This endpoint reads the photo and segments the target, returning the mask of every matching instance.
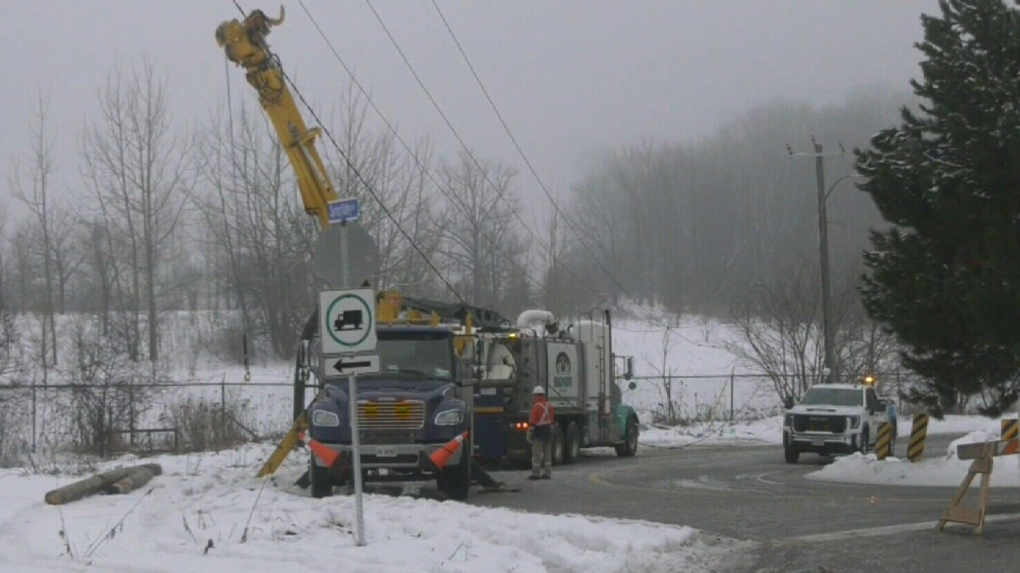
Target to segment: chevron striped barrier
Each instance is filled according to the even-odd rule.
[[[1001,438],[1003,442],[1007,442],[1003,449],[1003,455],[1020,453],[1020,421],[1017,419],[1002,419],[1000,423],[1001,425]]]
[[[878,460],[883,460],[892,454],[893,450],[893,424],[886,422],[880,422],[875,447],[875,452]]]
[[[912,462],[920,461],[924,450],[924,446],[929,418],[928,414],[915,414],[913,418],[912,428],[908,444],[907,455],[908,459]]]

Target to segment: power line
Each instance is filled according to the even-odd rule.
[[[474,156],[452,123],[424,83],[384,20],[369,0],[365,0],[366,4],[404,62],[416,82],[449,129],[468,157],[478,168],[486,182],[496,191],[497,197],[505,203],[515,217],[534,240],[538,242],[540,246],[548,252],[550,248],[531,228],[504,197]],[[566,215],[562,212],[547,189],[543,186],[546,195],[552,203],[557,215],[562,217],[568,228],[573,231],[574,235],[600,268],[607,273],[623,294],[632,299],[623,287],[582,240]],[[579,276],[564,263],[563,268],[581,284],[597,297],[601,296],[590,283]],[[538,177],[533,168],[531,168],[531,173]],[[524,161],[531,167],[525,156]],[[541,186],[543,180],[539,179],[539,183]]]
[[[326,44],[333,55],[369,104],[379,117],[390,132],[408,154],[417,166],[444,196],[450,199],[448,191],[439,183],[431,172],[422,162],[377,105],[369,93],[357,78],[323,30],[302,0],[298,0],[300,6]],[[527,271],[526,268],[521,268],[522,273],[539,289],[543,288],[542,283]],[[513,214],[520,220],[511,203],[505,200],[497,188],[497,196],[503,200]],[[489,234],[483,234],[492,249],[496,246],[495,241]]]
[[[594,253],[581,236],[571,221],[561,210],[555,199],[542,180],[519,144],[475,69],[449,23],[435,0],[431,0],[446,29],[450,35],[488,102],[518,153],[542,190],[550,201],[557,214],[562,217],[564,221],[580,243],[600,268],[620,290],[624,294],[629,298],[633,298],[611,272]],[[370,7],[372,1],[366,0]],[[376,12],[376,19],[380,18]],[[371,9],[375,14],[375,8]]]
[[[487,173],[453,125],[417,72],[393,35],[370,0],[366,0],[366,3],[374,15],[387,36],[421,89],[471,161],[479,170],[486,182],[496,193],[499,199],[503,200],[515,217],[544,249],[550,248],[530,227],[523,219],[497,186],[492,182]]]

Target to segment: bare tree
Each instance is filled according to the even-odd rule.
[[[339,196],[359,198],[362,208],[361,224],[375,239],[379,253],[377,287],[406,289],[419,295],[434,295],[441,292],[437,278],[424,259],[435,260],[442,236],[433,225],[437,192],[433,174],[433,151],[429,139],[409,143],[400,139],[394,131],[376,133],[370,130],[367,120],[367,103],[363,95],[351,84],[339,103],[339,118],[330,122],[340,124],[330,131],[335,133],[346,158],[338,156],[335,149],[326,147],[330,168]]]
[[[118,69],[111,74],[99,97],[101,121],[87,123],[80,145],[83,174],[105,225],[111,253],[116,253],[115,289],[125,301],[121,306],[131,317],[130,325],[134,335],[140,338],[141,314],[145,310],[148,332],[148,359],[155,365],[159,356],[159,287],[157,281],[167,254],[166,249],[172,235],[178,230],[194,186],[191,162],[194,158],[190,140],[173,130],[165,81],[159,78],[152,64],[146,63],[127,77]],[[131,357],[138,358],[136,350]]]
[[[140,365],[123,352],[124,343],[114,337],[102,336],[94,327],[93,321],[81,317],[71,328],[71,347],[73,362],[67,365],[64,374],[71,390],[65,414],[71,423],[72,438],[81,450],[105,456],[110,453],[110,445],[116,438],[116,430],[135,430],[137,420],[152,404],[160,379],[150,372],[144,372]]]
[[[85,236],[89,230],[67,209],[66,204],[60,203],[51,209],[53,223],[49,236],[51,251],[53,282],[54,291],[53,295],[55,311],[58,315],[67,312],[70,299],[77,285],[75,279],[87,257]]]
[[[214,119],[197,152],[206,159],[202,167],[203,178],[213,189],[200,200],[207,237],[212,240],[206,247],[206,257],[219,257],[227,262],[224,277],[232,308],[240,307],[244,332],[265,334],[273,351],[283,357],[292,356],[299,331],[314,301],[315,283],[307,261],[316,232],[316,221],[305,214],[288,175],[286,160],[282,148],[271,139],[265,126],[256,120],[253,112],[238,113],[236,125],[229,117]]]
[[[19,350],[21,342],[15,319],[8,305],[6,290],[8,284],[7,261],[2,244],[0,248],[0,467],[6,467],[15,463],[17,454],[25,448],[24,429],[28,424],[26,419],[25,394],[17,389],[24,383],[25,375]],[[5,228],[4,212],[0,210],[0,238],[5,236]]]
[[[41,364],[45,384],[48,368],[56,365],[58,360],[54,298],[54,288],[57,281],[54,275],[55,265],[53,258],[54,251],[53,238],[56,224],[54,220],[52,191],[53,179],[56,163],[53,147],[54,137],[49,131],[46,123],[49,103],[39,95],[32,127],[31,156],[29,164],[23,168],[15,162],[10,184],[14,197],[27,207],[34,218],[34,224],[39,231],[41,243],[39,251],[42,260],[43,286],[41,312]]]
[[[512,210],[519,210],[519,199],[512,184],[515,172],[512,168],[475,162],[467,152],[461,152],[456,163],[441,163],[438,178],[447,198],[445,208],[436,226],[442,229],[444,241],[442,251],[456,277],[465,283],[471,303],[481,306],[496,306],[506,294],[505,288],[513,274],[521,271],[526,248],[513,224]]]
[[[669,362],[669,358],[677,343],[671,326],[665,326],[661,340],[661,365],[657,365],[649,361],[649,366],[661,376],[660,396],[662,400],[660,416],[664,419],[664,423],[670,426],[676,426],[681,420],[681,413],[677,407],[682,400],[683,385],[682,381],[678,382],[679,388],[674,388],[673,369]],[[675,390],[680,390],[679,400],[675,400]]]
[[[730,351],[768,376],[779,398],[798,400],[810,386],[824,379],[824,347],[820,323],[820,297],[815,268],[804,263],[783,280],[759,281],[743,302],[735,307],[733,322],[740,331],[741,339],[728,345]],[[895,341],[864,314],[856,293],[857,276],[849,276],[838,284],[833,294],[833,327],[836,358],[836,378],[845,381],[858,381],[894,363],[896,352]]]
[[[810,269],[803,264],[788,280],[779,282],[759,282],[751,292],[747,300],[736,308],[733,319],[743,338],[742,342],[729,345],[729,350],[748,363],[759,369],[769,377],[780,399],[799,399],[809,387],[822,378],[821,333],[817,323],[819,296],[814,282],[808,278]]]

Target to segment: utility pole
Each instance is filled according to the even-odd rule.
[[[823,373],[825,383],[835,382],[836,363],[834,346],[833,319],[831,304],[831,288],[828,241],[826,204],[829,195],[841,181],[859,175],[851,174],[838,178],[827,191],[825,185],[824,158],[829,155],[842,155],[846,153],[842,143],[839,144],[840,152],[827,154],[823,152],[823,146],[811,135],[813,152],[794,152],[790,145],[785,145],[790,159],[800,156],[814,157],[816,166],[817,203],[819,238],[819,256],[820,262],[824,359]]]
[[[827,195],[825,185],[823,146],[812,137],[816,163],[817,202],[819,237],[820,268],[821,278],[824,351],[824,374],[826,383],[832,383],[835,372],[835,361],[833,343],[829,257],[826,204]]]

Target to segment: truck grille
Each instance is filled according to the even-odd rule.
[[[423,428],[425,416],[424,402],[418,400],[405,400],[397,402],[359,402],[358,407],[359,425],[361,429],[366,431],[417,430]]]
[[[845,432],[846,428],[846,417],[842,416],[816,415],[795,414],[793,421],[793,427],[796,432],[825,432],[837,434],[841,434]]]

